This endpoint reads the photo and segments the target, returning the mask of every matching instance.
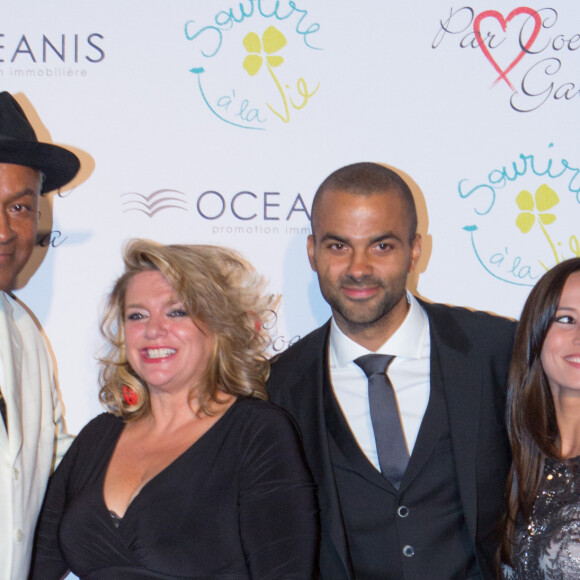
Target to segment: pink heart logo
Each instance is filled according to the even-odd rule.
[[[520,61],[533,44],[539,34],[542,24],[541,18],[537,11],[527,7],[520,7],[513,10],[505,17],[500,13],[494,10],[485,11],[476,16],[473,25],[473,29],[480,48],[485,56],[494,68],[500,74],[494,83],[495,84],[503,79],[512,90],[516,91],[506,76]],[[499,66],[491,54],[489,48],[484,44],[480,29],[481,21],[487,18],[493,18],[497,20],[501,26],[503,31],[506,32],[508,22],[520,14],[527,14],[533,18],[534,22],[534,29],[523,48],[510,64],[507,68],[503,69]]]

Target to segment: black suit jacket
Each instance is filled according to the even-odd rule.
[[[493,555],[496,547],[495,532],[498,516],[503,505],[504,486],[510,463],[509,445],[504,422],[506,384],[516,324],[504,318],[465,309],[421,302],[429,318],[431,343],[431,365],[437,356],[445,393],[462,506],[469,534],[474,544],[483,578],[493,578]],[[354,578],[329,449],[328,437],[323,408],[322,390],[325,354],[330,326],[330,321],[299,341],[273,361],[268,387],[272,401],[286,409],[296,420],[300,428],[309,464],[318,485],[322,524],[322,541],[320,559],[321,578],[331,580],[350,579]],[[425,578],[429,578],[429,570],[425,570]],[[438,549],[434,538],[433,549]]]

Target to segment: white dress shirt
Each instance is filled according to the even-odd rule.
[[[430,341],[428,317],[419,303],[408,291],[407,298],[410,305],[406,318],[390,339],[381,346],[374,354],[388,354],[396,357],[389,366],[387,373],[395,391],[408,449],[412,453],[428,402],[430,391]],[[360,367],[353,362],[358,357],[373,353],[349,338],[340,330],[333,318],[331,325],[329,348],[330,376],[336,398],[355,438],[364,454],[375,467],[380,470],[370,413],[368,395],[368,379]]]

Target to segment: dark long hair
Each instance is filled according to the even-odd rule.
[[[507,426],[513,457],[512,465],[508,478],[506,493],[507,497],[507,509],[504,516],[503,536],[499,552],[499,562],[510,564],[516,524],[519,517],[526,521],[530,517],[542,478],[546,458],[560,458],[559,433],[552,394],[541,361],[542,350],[547,333],[554,320],[559,301],[565,284],[571,274],[580,270],[580,258],[573,258],[560,263],[544,274],[532,290],[524,306],[517,330],[509,377],[507,401]]]

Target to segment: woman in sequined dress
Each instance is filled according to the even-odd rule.
[[[580,578],[580,258],[574,258],[558,264],[541,278],[533,289],[524,307],[518,328],[509,379],[507,423],[513,454],[513,462],[507,486],[507,509],[503,524],[503,536],[498,558],[502,577],[507,580],[570,580]]]

